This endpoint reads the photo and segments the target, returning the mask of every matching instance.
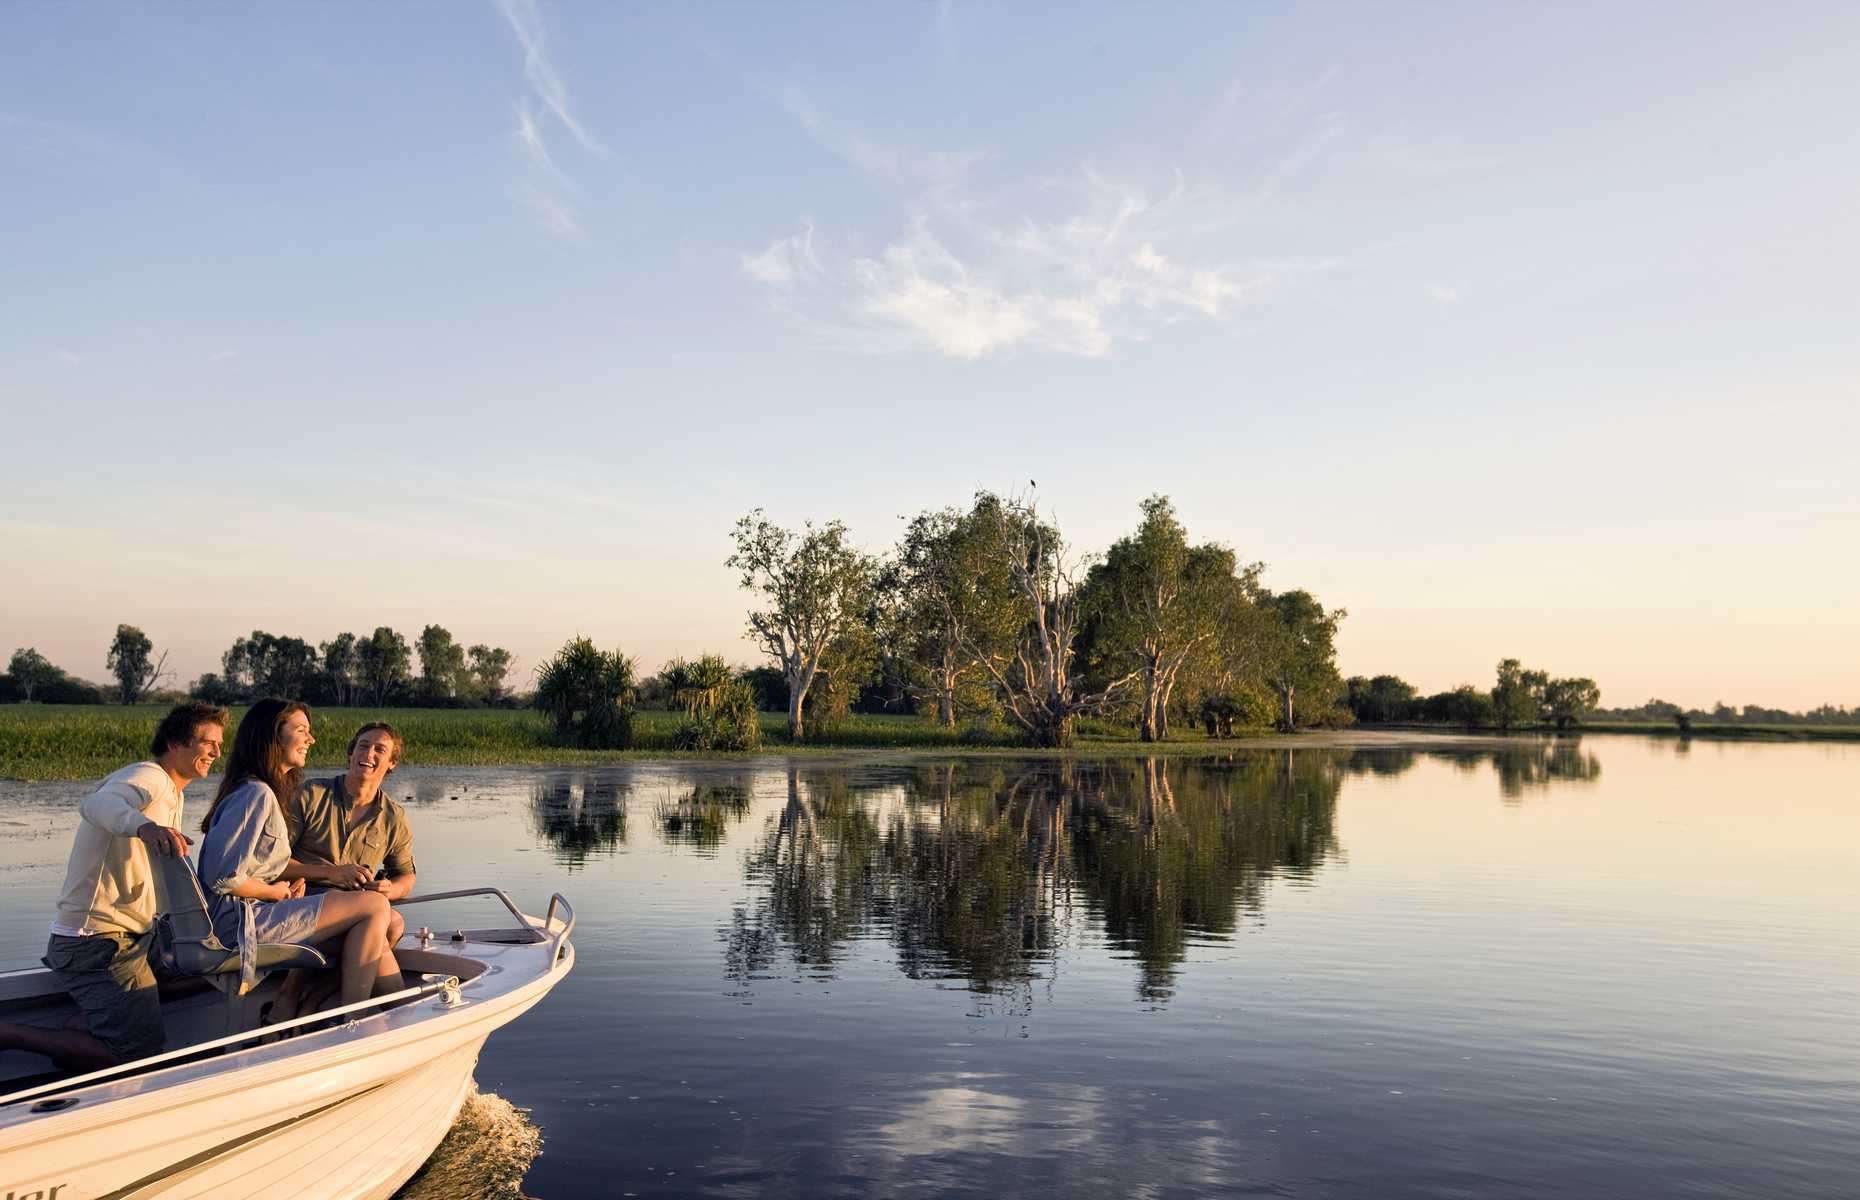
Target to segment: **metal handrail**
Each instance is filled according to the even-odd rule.
[[[0,1107],[52,1093],[68,1091],[157,1064],[248,1041],[259,1039],[334,1017],[422,997],[460,986],[459,978],[452,976],[381,996],[234,1034],[106,1068],[73,1078],[49,1083],[0,1097]]]
[[[543,927],[546,934],[550,932],[558,906],[566,910],[567,916],[564,926],[557,936],[552,962],[559,962],[576,922],[576,913],[573,905],[560,892],[552,894],[545,916]]]
[[[425,894],[405,898],[391,902],[398,908],[426,902],[489,895],[496,896],[522,927],[529,927],[529,919],[514,903],[502,889],[493,887],[480,887]]]

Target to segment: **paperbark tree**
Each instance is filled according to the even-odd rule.
[[[896,650],[908,665],[909,684],[918,695],[935,700],[937,725],[954,727],[959,693],[966,682],[985,673],[976,646],[997,654],[1012,646],[1023,619],[1019,598],[997,542],[1002,525],[999,498],[981,492],[968,512],[953,508],[923,512],[912,520],[887,571]]]
[[[877,564],[868,556],[848,543],[846,526],[836,520],[816,529],[809,521],[798,534],[770,523],[759,508],[739,521],[733,533],[736,550],[726,560],[726,565],[740,572],[741,587],[760,594],[768,607],[749,612],[749,634],[778,665],[788,686],[788,734],[798,742],[804,735],[803,708],[808,692],[824,669],[833,669],[825,661],[836,641],[849,634],[870,608]]]
[[[1100,666],[1110,670],[1135,669],[1139,690],[1139,738],[1147,742],[1167,739],[1169,702],[1182,672],[1194,655],[1220,637],[1228,610],[1242,599],[1234,551],[1214,543],[1192,548],[1168,498],[1157,494],[1142,502],[1143,518],[1136,532],[1114,544],[1103,561],[1087,574],[1085,607],[1094,626],[1091,642]]]
[[[1067,561],[1065,545],[1057,530],[1042,521],[1032,501],[1003,500],[994,519],[997,561],[1004,567],[1022,608],[1024,622],[1011,651],[986,647],[971,634],[965,641],[998,687],[1008,716],[1036,747],[1063,747],[1071,744],[1077,715],[1100,709],[1138,676],[1134,670],[1110,680],[1097,692],[1081,693],[1074,672],[1075,640],[1080,627],[1082,590],[1076,577],[1077,565]]]
[[[1282,704],[1281,730],[1289,733],[1297,729],[1299,692],[1334,693],[1343,687],[1335,667],[1334,637],[1338,626],[1346,614],[1342,608],[1326,611],[1309,592],[1299,590],[1276,594],[1265,593],[1260,603],[1274,620],[1267,625],[1270,638],[1265,679]],[[1307,713],[1321,707],[1307,699]]]

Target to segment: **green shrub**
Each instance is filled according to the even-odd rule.
[[[716,751],[740,751],[756,749],[761,743],[761,731],[755,692],[747,682],[736,677],[721,656],[706,655],[693,662],[676,659],[660,673],[671,702],[686,713],[687,720],[673,733],[673,744],[677,749]]]
[[[626,749],[633,744],[633,662],[618,650],[610,653],[600,651],[584,637],[571,640],[538,670],[535,705],[553,718],[558,744],[594,749]]]

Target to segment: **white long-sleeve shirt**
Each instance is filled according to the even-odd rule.
[[[178,829],[182,818],[183,794],[166,771],[153,761],[134,764],[109,775],[80,805],[81,820],[74,839],[52,929],[53,934],[84,936],[100,932],[124,932],[138,936],[151,928],[157,909],[146,844],[135,834],[147,822]]]

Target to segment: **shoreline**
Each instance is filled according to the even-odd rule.
[[[1175,740],[1145,744],[1121,728],[1094,721],[1068,749],[1044,749],[1003,744],[972,745],[915,717],[862,716],[817,743],[792,744],[773,726],[780,718],[765,713],[765,740],[758,749],[737,752],[675,750],[664,743],[670,714],[642,712],[637,727],[642,745],[623,750],[579,749],[549,745],[541,719],[523,710],[345,710],[319,713],[322,734],[310,760],[312,772],[341,767],[347,732],[365,719],[390,718],[409,736],[408,766],[461,767],[584,766],[647,762],[739,762],[759,758],[1103,758],[1204,756],[1275,749],[1396,749],[1406,747],[1496,746],[1523,741],[1588,736],[1638,736],[1681,741],[1860,742],[1860,726],[1707,726],[1683,733],[1674,726],[1599,721],[1560,734],[1551,729],[1465,730],[1422,725],[1359,726],[1284,734],[1259,729],[1228,739],[1207,739],[1199,730],[1183,729]],[[134,708],[0,707],[0,781],[24,783],[78,781],[97,778],[144,756],[152,716]]]

